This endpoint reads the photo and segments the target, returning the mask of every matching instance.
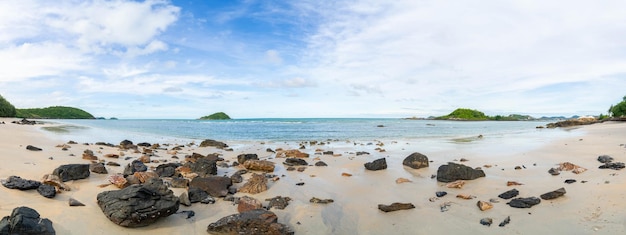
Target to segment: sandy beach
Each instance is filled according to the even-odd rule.
[[[538,148],[522,149],[483,146],[423,152],[416,143],[384,143],[385,152],[376,151],[377,145],[336,143],[331,141],[323,145],[306,146],[302,151],[311,154],[306,160],[310,165],[303,172],[287,170],[283,164],[284,158],[278,158],[266,148],[299,149],[298,143],[228,143],[234,151],[228,151],[211,147],[188,146],[179,151],[174,158],[164,150],[157,150],[152,157],[161,163],[146,163],[150,168],[166,162],[182,162],[185,155],[218,153],[230,167],[218,167],[218,176],[230,176],[244,166],[232,166],[239,154],[257,154],[260,159],[275,162],[274,174],[281,179],[268,182],[268,190],[257,194],[237,193],[235,197],[252,196],[267,205],[266,199],[280,196],[292,198],[285,210],[271,209],[278,217],[278,222],[287,225],[297,234],[622,234],[626,232],[626,213],[622,202],[626,197],[624,170],[599,169],[598,155],[610,155],[617,162],[626,162],[626,123],[607,122],[599,124],[575,127],[577,135],[556,140],[544,139]],[[111,161],[101,156],[123,152],[128,161],[122,157],[114,160],[122,166],[107,166],[108,174],[92,174],[86,179],[67,182],[72,191],[62,192],[52,199],[41,197],[36,190],[22,191],[0,187],[0,215],[7,217],[15,207],[28,206],[52,221],[57,234],[207,234],[207,226],[225,216],[237,213],[237,205],[218,197],[215,204],[196,203],[189,207],[181,206],[179,210],[193,210],[196,216],[187,219],[185,214],[174,214],[146,227],[127,228],[114,224],[103,213],[96,202],[96,195],[100,192],[119,189],[113,185],[98,187],[107,183],[107,175],[122,173],[124,166],[142,155],[114,147],[78,144],[72,144],[66,152],[55,146],[67,143],[69,139],[62,139],[40,129],[42,125],[18,125],[9,123],[14,119],[0,119],[7,124],[0,124],[0,180],[15,175],[26,179],[39,180],[60,165],[75,163],[87,164],[91,162],[80,157],[85,149],[91,150],[102,160]],[[482,211],[475,205],[479,200],[487,201],[512,188],[519,190],[519,197],[537,196],[564,187],[568,193],[554,200],[542,200],[540,204],[528,209],[513,208],[506,204],[509,200],[499,199],[490,210]],[[438,167],[449,162],[459,163],[472,167],[481,167],[487,177],[469,180],[462,189],[449,188],[430,176],[437,174]],[[428,168],[412,169],[402,165],[403,159],[416,151],[427,156],[431,162]],[[564,162],[570,162],[588,170],[579,174],[563,171],[557,176],[549,175],[548,170]],[[416,208],[386,213],[378,210],[378,204],[390,204],[395,202],[412,203]],[[367,171],[362,164],[385,157],[389,168],[379,171]],[[335,200],[328,204],[313,204],[308,201],[313,197]],[[86,204],[83,208],[68,206],[69,197]],[[483,218],[493,218],[493,224],[487,227],[478,222]],[[468,200],[455,197],[459,194],[468,194],[476,197]],[[44,151],[28,151],[26,145],[38,146]],[[497,225],[509,216],[511,222],[502,228]],[[434,197],[436,191],[446,191],[448,195],[438,198]],[[177,196],[187,190],[182,188],[171,188]],[[507,186],[507,181],[516,181],[524,185]],[[332,151],[335,155],[324,155],[315,150]],[[328,166],[311,166],[318,161],[324,161]],[[396,183],[397,178],[406,178],[412,182]],[[568,179],[575,179],[576,183],[568,184],[563,182]],[[448,202],[447,211],[442,211],[440,206]],[[232,185],[238,189],[245,181]],[[371,154],[356,155],[360,150]],[[245,180],[251,177],[249,173],[242,176]],[[159,143],[172,145],[189,143]],[[346,172],[353,176],[341,176]]]

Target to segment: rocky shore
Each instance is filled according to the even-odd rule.
[[[585,137],[561,140],[529,152],[502,152],[479,154],[449,149],[432,153],[419,152],[419,143],[350,143],[352,149],[329,139],[294,143],[225,143],[218,140],[207,140],[197,143],[149,143],[126,140],[116,143],[79,143],[69,140],[59,140],[44,135],[31,125],[0,125],[0,156],[5,163],[1,167],[2,189],[0,211],[5,217],[0,224],[0,231],[9,233],[35,227],[33,234],[145,234],[157,232],[167,234],[432,234],[451,233],[516,234],[542,233],[615,234],[626,232],[623,225],[624,216],[618,204],[626,194],[622,190],[626,183],[622,176],[626,154],[626,125],[611,123],[588,125]],[[12,222],[19,218],[33,218],[39,225]]]

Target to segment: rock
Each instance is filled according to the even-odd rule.
[[[493,219],[491,218],[484,218],[480,220],[480,224],[487,226],[489,226],[493,223]]]
[[[18,207],[14,208],[10,216],[4,216],[0,222],[0,234],[13,235],[52,235],[56,234],[54,229],[50,220],[46,218],[40,218],[40,214],[35,210],[31,208],[27,207]]]
[[[521,170],[523,168],[521,166],[517,166],[513,169],[517,170]]]
[[[510,199],[519,195],[519,191],[516,189],[511,189],[497,196],[500,198],[505,199]]]
[[[530,197],[526,198],[517,198],[513,199],[508,203],[507,204],[515,208],[530,208],[535,205],[539,204],[541,201],[541,199],[534,197]]]
[[[341,175],[345,177],[351,177],[352,175],[353,174],[343,172]]]
[[[326,204],[334,202],[334,200],[332,199],[321,199],[314,197],[310,199],[311,204],[312,203],[321,204]]]
[[[293,158],[308,158],[309,156],[309,154],[308,153],[304,153],[298,150],[294,149],[295,150],[285,150],[277,151],[276,156],[276,157]]]
[[[416,152],[408,156],[404,159],[402,164],[411,168],[416,169],[424,168],[429,166],[429,162],[428,157],[420,153]]]
[[[138,161],[140,161],[144,163],[150,163],[151,161],[151,160],[150,156],[145,155],[141,155],[143,156],[139,157]]]
[[[219,149],[222,149],[230,147],[226,144],[222,142],[214,140],[208,139],[203,141],[202,141],[199,146],[200,147],[215,147]]]
[[[133,174],[134,175],[129,175],[125,177],[128,183],[128,184],[133,185],[137,184],[141,184],[141,181]]]
[[[448,188],[459,188],[459,189],[463,187],[465,185],[466,181],[462,180],[459,180],[446,184],[447,189]]]
[[[11,189],[27,190],[36,189],[42,184],[38,181],[22,179],[21,177],[17,176],[9,176],[9,177],[1,182],[4,187]]]
[[[109,158],[119,158],[119,155],[117,154],[105,154],[104,157]]]
[[[112,166],[120,166],[120,164],[116,162],[107,162],[107,164],[105,165]]]
[[[282,210],[286,208],[289,204],[289,201],[291,201],[291,198],[289,197],[284,197],[278,196],[273,198],[267,199],[265,199],[265,201],[269,201],[268,210],[272,208],[280,209]]]
[[[243,164],[248,160],[259,160],[258,155],[256,154],[241,154],[237,156],[237,160],[239,164]]]
[[[88,178],[90,175],[90,165],[88,164],[69,164],[65,165],[62,165],[58,167],[54,170],[52,174],[55,175],[59,176],[60,179],[64,182],[66,182],[72,180],[76,180]]]
[[[459,194],[455,197],[463,199],[468,200],[475,198],[475,196],[467,194]]]
[[[300,182],[295,184],[298,186],[302,186],[306,183],[302,182]]]
[[[84,206],[86,205],[77,200],[73,198],[69,198],[69,202],[68,200],[69,206],[73,207],[76,206]]]
[[[364,165],[367,170],[375,171],[380,170],[386,169],[387,167],[386,160],[385,158],[381,158],[370,162],[364,164]]]
[[[308,166],[308,164],[304,159],[296,158],[287,158],[283,163],[284,165],[291,166]]]
[[[160,179],[153,179],[141,185],[133,185],[120,190],[108,191],[102,192],[97,195],[97,202],[105,215],[114,223],[126,227],[140,227],[149,225],[155,222],[160,218],[169,216],[177,211],[179,207],[178,197],[174,196],[172,191],[167,188]]]
[[[315,166],[328,166],[325,162],[321,161],[319,161],[315,163]]]
[[[597,160],[602,163],[609,163],[613,161],[614,159],[608,155],[600,155],[602,156],[598,156]]]
[[[170,181],[171,186],[169,187],[176,188],[187,188],[189,184],[189,180],[184,178],[178,177],[172,177]]]
[[[549,169],[548,173],[554,176],[559,175],[560,173],[560,171],[559,170],[555,168],[550,168],[552,169]]]
[[[97,174],[108,174],[108,172],[104,164],[105,163],[91,163],[89,167],[90,171]]]
[[[147,171],[148,167],[142,162],[137,160],[133,160],[130,164],[127,164],[123,172],[123,173],[125,176],[132,175],[136,172],[143,172]]]
[[[187,192],[182,192],[179,197],[179,202],[180,204],[188,207],[192,205],[189,197]]]
[[[575,179],[566,179],[564,182],[564,183],[571,184],[577,182]]]
[[[507,186],[513,186],[522,185],[524,184],[514,181],[508,181],[507,184]]]
[[[253,160],[249,159],[244,162],[243,165],[246,169],[251,170],[261,171],[268,172],[273,172],[275,167],[273,162],[265,160]]]
[[[201,158],[197,160],[195,161],[197,162],[188,162],[183,166],[186,166],[190,168],[191,172],[198,174],[199,177],[207,177],[218,174],[217,173],[217,164],[215,160],[212,160],[208,158]]]
[[[562,196],[566,193],[566,190],[564,188],[560,188],[558,189],[541,195],[540,198],[544,200],[550,200],[555,199]]]
[[[574,164],[569,162],[564,162],[559,164],[558,170],[563,171],[571,171],[576,174],[579,174],[587,170],[587,169]]]
[[[233,184],[239,183],[243,182],[243,178],[241,174],[237,174],[237,172],[235,173],[230,177]]]
[[[128,182],[123,175],[117,174],[115,175],[109,175],[107,178],[109,182],[110,182],[117,187],[121,189],[126,187],[130,184]]]
[[[619,170],[625,168],[626,165],[624,163],[620,162],[611,162],[609,163],[605,163],[605,164],[600,166],[599,169],[608,169]]]
[[[155,172],[156,173],[160,176],[158,177],[172,177],[176,175],[176,169],[181,166],[183,165],[179,163],[165,163],[167,164],[162,164],[156,167]]]
[[[87,149],[85,150],[84,151],[82,155],[82,159],[89,160],[98,160],[98,159],[94,154],[92,150]]]
[[[478,201],[477,204],[478,208],[482,211],[488,210],[492,208],[493,208],[493,204],[492,204],[489,202],[482,201]]]
[[[398,184],[409,182],[413,182],[411,180],[404,178],[397,178],[395,182]]]
[[[141,182],[139,183],[144,183],[149,181],[151,179],[155,178],[159,178],[159,176],[157,173],[153,172],[136,172],[132,175],[135,177]]]
[[[265,175],[266,174],[253,174],[252,177],[237,191],[244,193],[256,194],[262,192],[266,191],[268,189],[267,184],[268,181]]]
[[[379,204],[378,205],[378,209],[384,212],[391,212],[399,210],[403,210],[412,209],[416,207],[411,203],[400,203],[396,202],[389,205]]]
[[[442,182],[452,182],[458,180],[473,180],[481,177],[485,177],[484,171],[480,170],[476,170],[464,165],[449,162],[447,165],[443,165],[438,168],[437,173],[437,181]]]
[[[195,177],[189,184],[190,189],[193,187],[201,189],[206,192],[210,195],[214,197],[225,197],[228,193],[228,189],[232,184],[231,179],[227,177],[215,176],[208,177]]]
[[[499,227],[503,227],[508,224],[510,223],[510,216],[507,216],[499,225]]]
[[[199,188],[191,187],[188,190],[188,195],[190,203],[195,203],[200,202],[207,199],[207,198],[211,196],[205,191]]]
[[[42,178],[41,183],[50,185],[55,187],[56,191],[59,192],[62,190],[66,191],[70,191],[70,187],[64,184],[58,176],[50,174],[45,174]]]
[[[446,193],[448,192],[443,191],[439,191],[435,193],[437,197],[442,197],[448,194]]]
[[[49,198],[54,198],[56,195],[56,189],[54,186],[46,184],[41,184],[37,189],[38,193],[44,197]]]
[[[25,148],[28,150],[33,151],[42,151],[42,149],[31,145],[29,145]]]
[[[306,168],[306,167],[302,166],[303,167],[298,167],[297,170],[298,172],[302,172],[307,169]]]
[[[262,209],[257,209],[224,217],[217,221],[208,225],[207,232],[211,234],[221,235],[244,234],[254,234],[277,235],[293,235],[294,233],[285,225],[277,222],[277,217],[273,212]]]
[[[237,209],[239,213],[243,212],[262,208],[262,203],[258,200],[254,198],[246,196],[244,196],[239,199]]]

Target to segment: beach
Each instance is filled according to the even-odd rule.
[[[256,194],[236,192],[235,197],[250,196],[261,201],[267,207],[267,199],[279,196],[292,198],[285,210],[271,209],[278,217],[278,222],[286,225],[297,234],[582,234],[623,234],[626,230],[626,215],[622,201],[626,198],[624,170],[599,169],[598,155],[610,155],[617,162],[626,162],[626,123],[607,122],[598,124],[574,127],[571,136],[557,139],[541,139],[531,148],[524,144],[519,146],[507,139],[489,140],[489,135],[482,138],[490,145],[451,145],[459,147],[423,150],[419,144],[402,140],[366,143],[354,143],[343,141],[322,141],[315,144],[306,143],[303,150],[298,142],[277,142],[251,141],[227,143],[232,150],[179,143],[159,143],[163,149],[155,149],[148,167],[153,168],[165,163],[185,161],[185,155],[218,153],[228,167],[217,167],[217,176],[229,176],[245,167],[232,165],[240,154],[257,154],[259,159],[276,163],[267,191]],[[17,119],[0,119],[8,124],[0,124],[0,180],[13,175],[36,181],[62,164],[89,164],[81,156],[86,149],[92,150],[99,160],[118,162],[121,166],[106,166],[108,174],[92,174],[86,179],[66,182],[72,190],[61,192],[51,199],[40,196],[36,190],[22,191],[1,187],[0,200],[0,215],[8,216],[15,207],[27,206],[38,211],[42,218],[50,218],[57,234],[207,234],[207,226],[223,217],[237,213],[237,205],[217,197],[214,204],[194,203],[191,207],[180,206],[179,211],[193,210],[196,215],[189,219],[186,214],[173,214],[146,227],[128,228],[114,224],[103,214],[95,198],[100,192],[119,189],[115,185],[101,186],[108,183],[108,175],[122,173],[125,165],[142,156],[143,154],[108,146],[78,143],[65,150],[57,146],[71,141],[41,130],[42,125],[17,125],[9,122]],[[452,162],[482,169],[487,176],[467,181],[461,189],[449,188],[432,177],[440,166]],[[567,191],[564,196],[551,200],[544,200],[531,208],[513,208],[506,204],[510,200],[498,199],[500,193],[516,188],[520,197],[538,197],[543,194],[561,188]],[[306,160],[309,166],[302,171],[286,171],[285,160],[266,150],[297,149],[310,155]],[[430,161],[428,168],[414,169],[402,165],[403,159],[416,152],[426,155]],[[588,169],[579,175],[567,170],[553,177],[548,171],[565,161]],[[390,204],[395,202],[412,203],[416,208],[385,213],[377,208],[379,204]],[[375,171],[366,170],[363,164],[381,158],[386,158],[387,169]],[[478,201],[489,201],[497,198],[490,210],[482,211],[476,206]],[[327,204],[316,204],[309,202],[312,197],[334,200]],[[80,207],[68,207],[69,197],[86,204]],[[173,158],[169,148],[178,145],[185,146],[175,154],[178,158]],[[493,224],[487,227],[478,222],[484,218],[493,218]],[[103,158],[107,154],[121,154],[125,156],[118,159]],[[241,187],[252,174],[243,174],[244,182],[232,185],[236,188]],[[171,188],[176,196],[187,191],[183,188]],[[39,147],[43,151],[30,151],[25,148],[29,145]],[[511,222],[502,227],[497,225],[509,216]],[[434,196],[437,191],[446,191],[448,195],[441,197]],[[458,194],[472,195],[471,199],[456,198]],[[523,185],[507,186],[507,181],[516,181]],[[317,161],[324,161],[328,166],[313,166]],[[405,178],[411,182],[396,183],[397,178]],[[576,183],[563,183],[569,179],[575,179]],[[357,151],[370,153],[357,155]],[[334,154],[322,154],[330,150]]]

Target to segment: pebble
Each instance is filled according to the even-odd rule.
[[[484,218],[480,220],[480,224],[487,226],[489,226],[493,223],[493,219],[491,218]]]

